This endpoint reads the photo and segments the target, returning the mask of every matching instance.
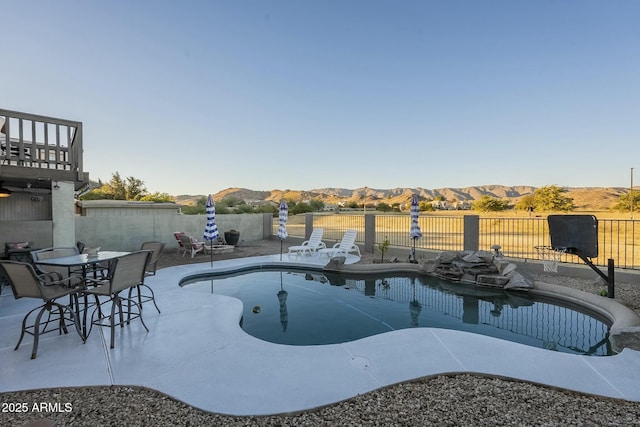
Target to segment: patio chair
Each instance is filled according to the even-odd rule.
[[[178,246],[178,250],[177,252],[178,254],[185,249],[184,245],[181,240],[181,236],[185,234],[184,232],[174,232],[173,235],[177,242]]]
[[[35,264],[39,261],[76,255],[80,253],[77,247],[52,247],[43,249],[31,251],[31,256],[39,274],[54,274],[59,276],[58,280],[68,278],[76,285],[82,284],[83,280],[82,271],[72,270],[66,267],[61,267]]]
[[[326,244],[322,240],[323,232],[323,228],[314,228],[309,238],[309,240],[305,241],[300,245],[288,247],[288,252],[290,256],[292,253],[296,253],[299,255],[303,255],[307,253],[311,255],[320,249],[326,249]]]
[[[156,274],[157,263],[165,244],[160,242],[144,242],[141,246],[141,251],[150,251],[151,253],[147,264],[145,268],[145,277],[151,276]],[[159,314],[161,312],[158,307],[155,300],[155,295],[152,289],[148,285],[143,282],[141,282],[138,286],[130,288],[129,293],[129,298],[131,298],[132,292],[133,290],[137,291],[137,295],[138,303],[141,304],[148,301],[152,301]],[[146,288],[149,293],[143,295],[142,288]]]
[[[183,253],[183,258],[188,251],[192,258],[199,252],[204,250],[204,242],[199,242],[192,237],[185,234],[180,236],[180,240],[182,243],[185,249]]]
[[[115,347],[115,326],[123,327],[133,319],[139,318],[146,331],[149,331],[142,317],[142,304],[137,302],[134,298],[124,298],[121,293],[144,283],[145,270],[151,255],[151,251],[137,251],[112,260],[108,278],[96,282],[96,286],[83,292],[86,294],[110,298],[101,302],[93,312],[91,318],[91,326],[109,327],[111,331],[110,342],[110,349]],[[107,303],[111,303],[110,315],[102,314],[101,306]],[[123,311],[123,301],[126,301],[126,311]],[[94,318],[97,312],[99,317]],[[116,309],[118,318],[116,322]],[[124,316],[126,313],[126,321]]]
[[[165,246],[165,243],[159,242],[144,242],[141,246],[140,250],[146,250],[152,252],[151,256],[145,269],[145,276],[152,276],[156,274],[157,264],[160,256]]]
[[[0,266],[13,292],[15,299],[23,298],[32,298],[41,299],[44,303],[28,312],[23,319],[20,338],[14,350],[18,349],[26,333],[34,337],[31,359],[36,359],[40,335],[57,330],[61,333],[68,334],[68,322],[72,322],[84,343],[85,339],[81,332],[77,314],[68,305],[60,304],[57,300],[68,295],[73,297],[77,305],[77,288],[69,286],[69,279],[55,280],[47,275],[38,275],[30,264],[12,261],[0,261]],[[30,316],[37,311],[36,319],[32,324],[27,325]],[[47,315],[46,320],[42,319],[46,311]],[[56,328],[49,328],[50,325],[56,325]]]
[[[357,234],[356,230],[346,230],[340,243],[336,243],[332,248],[321,249],[319,250],[320,254],[326,254],[329,258],[333,258],[339,256],[346,256],[352,252],[356,252],[358,256],[362,256],[361,255],[359,248],[355,243],[355,241]]]

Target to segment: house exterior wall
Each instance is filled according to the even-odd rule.
[[[74,182],[56,182],[53,186],[51,194],[52,212],[52,217],[55,218],[52,229],[52,238],[53,246],[64,247],[74,246],[76,241],[75,233],[74,195]]]

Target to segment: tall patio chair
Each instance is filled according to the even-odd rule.
[[[78,255],[80,252],[77,247],[52,247],[43,249],[31,251],[31,256],[34,264],[40,261],[46,260],[54,258],[59,258],[69,256]],[[82,272],[71,270],[65,267],[42,265],[36,265],[37,271],[42,274],[48,274],[52,273],[58,275],[59,279],[70,278],[77,285],[83,282]]]
[[[152,252],[151,256],[145,269],[145,276],[152,276],[156,274],[157,264],[160,256],[165,246],[165,243],[159,242],[144,242],[141,246],[140,250],[146,250]]]
[[[141,246],[141,251],[150,251],[151,253],[147,264],[145,268],[145,277],[151,276],[156,274],[157,263],[165,244],[160,242],[144,242]],[[130,288],[129,293],[129,297],[130,299],[134,289],[137,293],[138,303],[141,304],[148,301],[152,301],[159,314],[160,312],[155,300],[155,295],[152,289],[148,285],[143,282],[141,282],[138,286]],[[143,293],[143,287],[149,292],[147,294]]]
[[[356,252],[358,256],[362,256],[361,255],[359,248],[355,243],[355,241],[357,234],[357,230],[346,230],[341,241],[341,242],[335,244],[332,248],[328,248],[319,250],[320,254],[326,254],[329,258],[333,258],[339,256],[346,256],[352,252]]]
[[[288,252],[290,256],[292,253],[296,253],[299,255],[304,255],[306,252],[310,255],[321,249],[326,249],[326,244],[322,240],[323,232],[323,228],[314,228],[309,238],[309,240],[305,241],[300,245],[288,247]]]
[[[185,249],[183,253],[183,258],[188,251],[192,258],[199,252],[204,250],[204,242],[198,242],[192,237],[184,234],[179,237]]]
[[[112,261],[109,272],[109,276],[105,279],[96,281],[96,286],[84,291],[85,294],[95,295],[99,297],[109,297],[101,302],[93,312],[91,318],[91,326],[109,327],[111,332],[110,343],[110,349],[115,347],[115,326],[123,327],[133,319],[139,318],[147,333],[148,329],[142,317],[142,305],[133,298],[121,296],[123,292],[143,284],[145,275],[145,270],[152,252],[148,251],[136,251],[118,258]],[[103,314],[101,306],[107,303],[111,303],[110,315]],[[126,312],[123,308],[123,300],[126,304]],[[118,319],[116,322],[116,310]],[[126,321],[124,317],[126,313]]]
[[[0,261],[0,268],[4,273],[16,299],[23,298],[32,298],[41,299],[44,303],[28,312],[23,319],[20,338],[14,350],[18,349],[26,333],[34,337],[31,359],[36,359],[40,335],[57,330],[61,333],[68,334],[68,322],[72,322],[84,343],[85,339],[81,331],[77,315],[70,306],[58,302],[57,300],[68,295],[73,297],[77,305],[77,288],[68,286],[69,279],[55,280],[56,274],[53,278],[48,275],[38,275],[30,264],[12,261]],[[35,320],[32,324],[27,325],[30,315],[37,312]],[[47,315],[46,320],[42,319],[46,311]],[[57,325],[57,328],[50,328],[50,325]]]

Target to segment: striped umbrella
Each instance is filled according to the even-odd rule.
[[[213,250],[212,252],[213,241],[218,239],[219,235],[218,229],[215,220],[215,208],[212,196],[209,194],[206,204],[206,216],[207,222],[204,231],[203,238],[210,241],[211,266],[213,262]]]
[[[419,226],[418,222],[419,212],[419,207],[418,196],[415,194],[412,195],[410,212],[411,214],[411,224],[410,231],[409,235],[413,242],[412,257],[412,261],[416,263],[415,254],[415,243],[418,238],[422,237],[422,233]]]
[[[285,199],[282,199],[279,208],[279,224],[278,231],[277,235],[281,242],[281,251],[280,258],[282,261],[282,244],[283,240],[287,238],[288,234],[286,228],[286,223],[288,219],[288,207]]]

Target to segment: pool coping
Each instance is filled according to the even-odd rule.
[[[470,333],[433,328],[404,329],[345,343],[319,346],[289,346],[264,342],[248,335],[238,325],[243,306],[238,299],[189,291],[176,285],[181,279],[198,274],[264,265],[292,265],[271,255],[239,259],[169,267],[148,278],[147,283],[154,289],[162,314],[158,314],[152,307],[145,311],[145,321],[151,330],[146,333],[138,321],[116,332],[116,348],[109,350],[109,330],[93,331],[85,345],[71,334],[41,340],[38,358],[30,361],[30,342],[25,342],[18,351],[13,351],[15,333],[24,313],[23,306],[15,307],[15,315],[5,312],[0,318],[0,327],[13,332],[10,337],[1,338],[0,392],[41,388],[98,385],[135,385],[154,389],[203,410],[232,415],[261,415],[300,412],[334,403],[386,386],[423,377],[463,372],[511,378],[591,394],[640,402],[640,352],[628,349],[615,356],[601,357],[581,356],[555,352]],[[295,266],[316,268],[320,265],[304,259],[295,261]]]

